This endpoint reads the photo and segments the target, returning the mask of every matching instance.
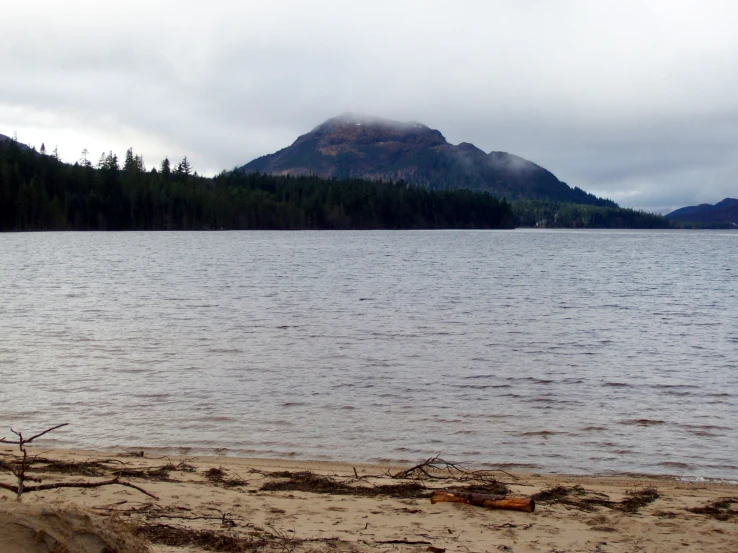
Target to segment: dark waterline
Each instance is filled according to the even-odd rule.
[[[134,446],[266,457],[408,462],[439,453],[450,459],[486,466],[560,472],[631,472],[738,478],[738,234],[727,231],[484,231],[57,233],[0,235],[0,426],[37,430],[62,421],[72,423],[45,443],[62,447],[100,448]]]

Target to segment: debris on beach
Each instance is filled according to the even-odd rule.
[[[513,511],[531,512],[535,512],[535,501],[530,498],[499,495],[443,491],[436,491],[431,494],[430,500],[432,504],[440,502],[447,502],[462,503],[492,509],[515,510]]]
[[[278,474],[278,479],[266,483],[261,486],[260,491],[298,491],[322,494],[343,495],[351,495],[367,497],[375,497],[383,495],[397,498],[408,499],[420,498],[428,496],[428,489],[420,482],[408,482],[396,484],[374,485],[350,485],[330,477],[316,474],[309,471],[291,472],[285,471]],[[275,473],[269,476],[275,477]]]
[[[225,470],[219,467],[217,468],[214,467],[205,472],[205,476],[208,481],[215,484],[220,485],[226,488],[233,488],[247,486],[248,482],[239,477],[233,478],[228,478]]]
[[[68,425],[68,423],[62,423],[38,433],[30,437],[24,437],[22,432],[11,429],[9,430],[17,437],[14,439],[0,438],[0,444],[16,445],[21,453],[12,455],[6,460],[6,454],[0,460],[0,470],[6,471],[12,474],[16,480],[16,484],[7,484],[0,481],[0,489],[6,490],[16,494],[16,498],[20,500],[24,493],[35,492],[64,488],[81,488],[88,489],[114,485],[132,488],[154,499],[159,499],[155,496],[137,485],[119,479],[123,474],[117,473],[109,480],[94,482],[67,482],[43,483],[41,478],[31,475],[33,471],[33,464],[38,461],[38,457],[33,455],[29,457],[27,448],[28,444],[50,432]],[[53,465],[54,461],[44,460],[46,465]],[[36,484],[27,484],[31,482]]]
[[[651,503],[660,497],[658,490],[653,487],[642,488],[626,491],[626,497],[621,501],[612,501],[607,494],[594,492],[585,489],[581,486],[577,485],[572,487],[558,486],[541,491],[531,496],[537,502],[543,504],[560,504],[573,507],[585,511],[593,511],[597,507],[604,507],[632,514],[638,513],[641,508]]]
[[[708,503],[702,507],[690,508],[686,510],[692,513],[707,515],[720,521],[727,521],[733,519],[733,518],[738,519],[738,510],[732,509],[730,507],[734,504],[738,507],[738,497],[722,497],[714,501]]]

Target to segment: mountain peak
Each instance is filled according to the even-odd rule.
[[[411,121],[405,122],[357,113],[351,112],[345,112],[335,117],[330,118],[315,128],[333,128],[339,126],[349,125],[360,126],[370,126],[384,128],[404,129],[407,130],[414,128],[424,130],[431,130],[425,125],[415,121]]]
[[[546,198],[582,203],[615,204],[594,197],[560,182],[553,174],[528,160],[503,152],[486,153],[472,144],[463,142],[457,146],[449,144],[441,132],[416,121],[404,122],[349,112],[345,112],[322,123],[296,140],[292,145],[277,152],[254,160],[242,167],[242,171],[289,175],[315,175],[325,178],[357,178],[371,180],[405,181],[410,184],[436,189],[460,188],[486,190],[499,197],[516,198]]]
[[[404,122],[347,112],[335,117],[331,118],[316,127],[308,133],[299,137],[293,145],[299,145],[307,141],[317,141],[320,151],[327,147],[333,149],[323,154],[334,156],[341,152],[334,151],[335,147],[342,145],[342,153],[353,151],[357,148],[373,144],[383,146],[386,150],[392,144],[397,142],[406,143],[410,142],[423,143],[428,147],[448,144],[440,132],[417,122]]]

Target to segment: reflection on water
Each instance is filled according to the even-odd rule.
[[[435,454],[480,465],[574,472],[622,471],[738,477],[738,232],[542,231],[353,232],[85,233],[0,234],[0,426],[39,430],[63,420],[72,425],[49,436],[48,444],[91,448],[135,446],[256,456],[288,456],[318,459],[410,461]]]

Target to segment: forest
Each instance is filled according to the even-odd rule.
[[[632,209],[614,206],[602,206],[540,200],[521,200],[511,203],[517,226],[553,228],[617,228],[640,229],[664,229],[675,228],[675,224],[663,216]]]
[[[103,154],[95,165],[85,157],[73,165],[63,163],[55,153],[37,152],[8,139],[0,144],[0,231],[54,230],[247,230],[256,229],[287,230],[310,229],[481,229],[513,228],[514,220],[510,205],[487,194],[468,191],[432,191],[399,183],[352,180],[327,180],[315,177],[289,177],[231,171],[209,178],[198,176],[186,158],[175,165],[165,158],[158,167],[147,170],[141,157],[128,150],[122,163],[113,152]]]
[[[662,217],[620,208],[526,200],[509,203],[484,192],[465,190],[430,190],[397,182],[372,182],[355,179],[338,180],[315,177],[288,177],[238,171],[222,172],[214,177],[200,177],[186,158],[175,164],[165,158],[157,167],[147,170],[142,157],[129,148],[122,162],[114,152],[103,153],[94,165],[87,157],[87,151],[74,165],[62,162],[56,152],[36,151],[12,140],[5,140],[0,143],[0,231],[104,230],[260,230],[341,229],[493,229],[533,226],[576,228],[669,228],[669,222]]]

